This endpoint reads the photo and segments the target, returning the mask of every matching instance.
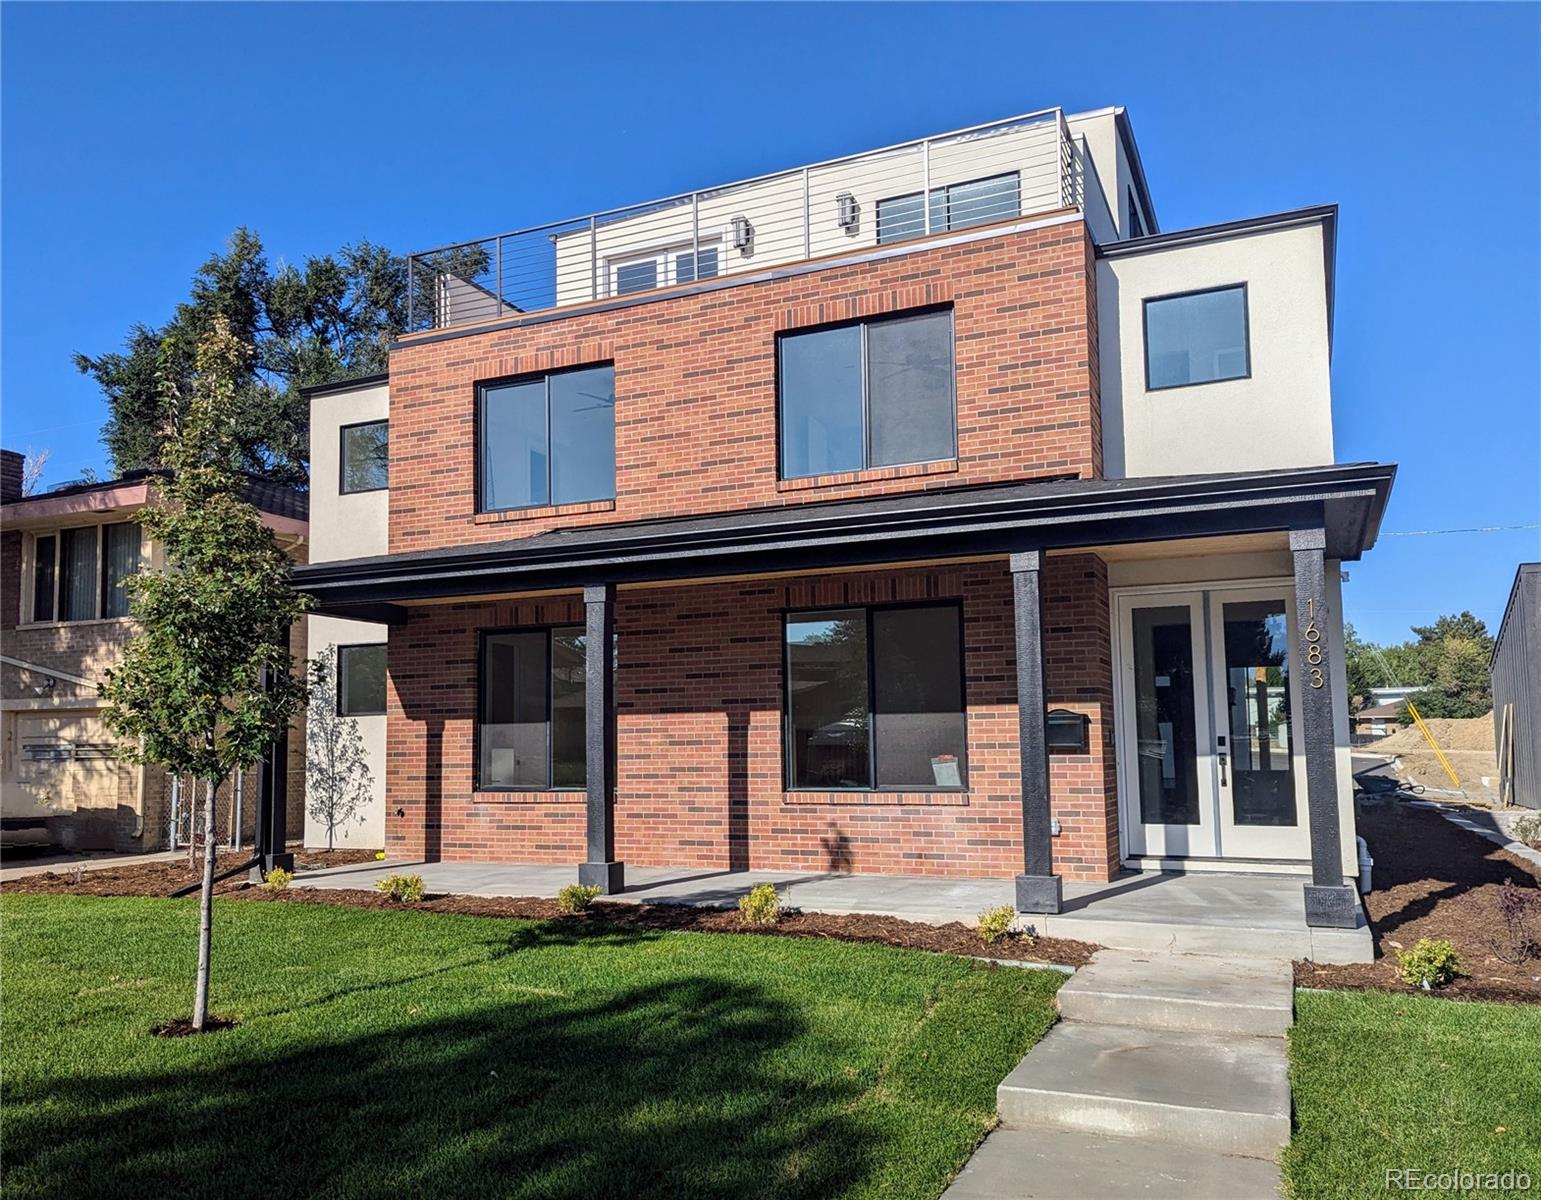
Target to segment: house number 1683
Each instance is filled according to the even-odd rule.
[[[1303,631],[1303,637],[1306,644],[1305,659],[1307,665],[1309,684],[1312,688],[1321,688],[1325,685],[1324,668],[1324,651],[1322,643],[1322,634],[1315,620],[1315,597],[1307,597],[1308,619]]]

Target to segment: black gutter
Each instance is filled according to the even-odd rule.
[[[375,373],[301,388],[298,393],[305,399],[351,391],[389,382],[389,372]]]

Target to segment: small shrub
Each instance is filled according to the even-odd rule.
[[[1411,951],[1399,953],[1400,968],[1399,974],[1403,982],[1429,990],[1446,986],[1458,976],[1464,974],[1457,954],[1449,941],[1421,938]]]
[[[287,888],[294,878],[294,874],[281,868],[275,867],[265,875],[261,886],[266,890],[275,891]]]
[[[1009,934],[1017,916],[1016,909],[1008,904],[985,910],[978,914],[978,933],[981,941],[988,945],[994,944]]]
[[[1488,941],[1497,957],[1506,963],[1517,965],[1541,956],[1541,889],[1517,886],[1511,879],[1506,879],[1496,897],[1496,906],[1499,919],[1499,933]]]
[[[386,893],[392,900],[403,903],[416,903],[424,898],[424,883],[421,875],[402,875],[393,873],[375,884],[377,890]]]
[[[1511,825],[1511,838],[1533,849],[1541,849],[1541,814],[1527,814],[1517,818]]]
[[[384,861],[386,857],[386,854],[384,850],[380,850],[375,853],[375,857],[376,861]]]
[[[738,906],[742,922],[749,926],[763,928],[776,926],[782,915],[781,899],[772,883],[762,883],[753,887],[749,893],[739,899]]]
[[[565,914],[576,913],[587,908],[601,894],[601,889],[596,885],[571,884],[562,888],[558,894],[557,905],[560,911]]]

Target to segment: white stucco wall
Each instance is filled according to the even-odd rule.
[[[1322,226],[1311,225],[1236,235],[1225,240],[1161,248],[1099,261],[1097,274],[1104,471],[1111,478],[1272,469],[1333,463],[1329,338]],[[1246,283],[1251,377],[1147,392],[1142,301],[1151,297]]]
[[[1094,237],[1100,242],[1135,236],[1128,222],[1128,195],[1134,188],[1134,172],[1117,131],[1116,118],[1121,109],[1109,108],[1103,110],[1067,116],[1067,123],[1073,135],[1081,140],[1093,165],[1093,178],[1102,191],[1103,208],[1110,216],[1113,230],[1104,238],[1092,216],[1098,210],[1091,198],[1087,197],[1086,206]],[[1148,215],[1142,212],[1143,234],[1155,232]]]
[[[340,493],[340,429],[345,425],[389,418],[389,386],[380,383],[352,390],[314,396],[311,401],[310,559],[312,563],[388,553],[388,490],[349,494]],[[370,802],[359,818],[337,831],[335,842],[338,847],[381,848],[385,837],[385,810],[384,805],[386,717],[380,715],[349,718],[357,723],[370,776]],[[388,626],[312,614],[307,618],[309,653],[318,656],[330,646],[387,642]],[[309,849],[326,846],[326,826],[313,815],[307,803],[304,839]],[[307,793],[314,795],[309,758],[307,754]],[[317,697],[312,704],[335,704],[335,696]]]

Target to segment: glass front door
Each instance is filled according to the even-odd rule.
[[[1303,817],[1303,770],[1294,718],[1299,699],[1289,670],[1294,641],[1292,600],[1286,590],[1247,588],[1121,595],[1118,602],[1123,711],[1119,735],[1122,795],[1127,850],[1133,857],[1307,859],[1310,854]]]

